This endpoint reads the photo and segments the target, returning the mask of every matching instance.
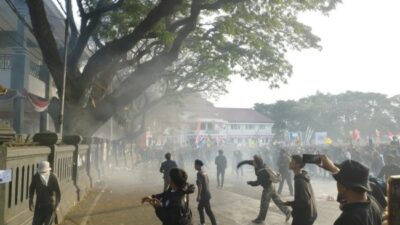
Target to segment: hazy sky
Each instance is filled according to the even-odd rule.
[[[291,52],[288,56],[289,61],[294,65],[294,73],[286,85],[282,85],[280,89],[269,90],[266,82],[247,82],[239,77],[234,77],[228,86],[229,94],[222,96],[217,100],[213,100],[216,106],[225,107],[253,107],[255,102],[272,103],[278,100],[297,99],[314,94],[318,91],[335,94],[347,91],[380,92],[390,96],[400,94],[400,12],[400,0],[345,0],[328,17],[318,14],[305,15],[301,17],[304,23],[312,26],[313,32],[321,38],[322,51],[314,50],[304,50],[300,52]]]

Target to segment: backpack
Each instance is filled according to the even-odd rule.
[[[179,224],[176,225],[192,225],[192,212],[189,206],[189,194],[185,194],[182,199],[182,202],[186,202],[182,204],[183,206],[181,209],[180,215]],[[184,200],[186,199],[187,201]]]
[[[281,182],[282,179],[281,174],[280,174],[276,172],[270,167],[266,165],[265,164],[265,168],[262,168],[266,170],[270,177],[271,182],[273,183],[277,183]]]

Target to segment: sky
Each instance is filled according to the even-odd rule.
[[[301,15],[301,21],[312,27],[314,33],[322,39],[319,45],[323,47],[322,51],[316,50],[304,50],[300,52],[290,52],[287,57],[294,67],[292,77],[288,79],[288,84],[284,84],[278,89],[269,89],[266,82],[256,81],[248,82],[237,76],[232,76],[232,81],[228,86],[229,93],[217,99],[210,99],[217,107],[230,107],[251,108],[256,103],[273,103],[279,100],[295,100],[312,95],[319,91],[323,93],[339,94],[347,91],[378,92],[391,96],[400,94],[400,12],[400,0],[343,0],[343,3],[338,5],[337,9],[331,12],[329,17],[316,13]]]

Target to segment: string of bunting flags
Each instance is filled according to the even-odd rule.
[[[10,101],[18,97],[24,98],[32,105],[34,110],[37,112],[41,112],[46,111],[50,103],[50,101],[46,99],[39,97],[29,93],[26,89],[16,90],[11,89],[7,89],[1,86],[0,87],[0,102],[5,101]]]

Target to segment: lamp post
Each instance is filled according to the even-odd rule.
[[[62,139],[63,136],[64,118],[65,98],[66,78],[67,74],[68,54],[68,46],[69,26],[70,10],[71,6],[71,2],[70,0],[66,0],[66,13],[65,26],[64,47],[64,57],[63,76],[62,87],[60,100],[60,104],[59,125],[59,132]]]

